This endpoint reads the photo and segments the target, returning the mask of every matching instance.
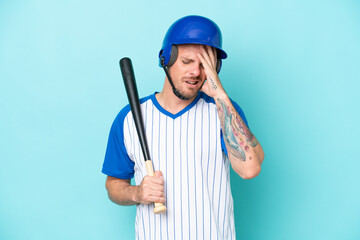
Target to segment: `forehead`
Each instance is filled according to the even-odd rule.
[[[196,56],[197,53],[201,53],[201,46],[203,45],[197,44],[183,44],[178,46],[179,56]]]

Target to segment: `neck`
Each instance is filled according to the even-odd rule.
[[[192,102],[195,98],[194,98],[187,100],[182,100],[180,99],[173,93],[172,88],[170,84],[166,78],[164,85],[163,90],[159,93],[155,95],[158,102],[165,110],[173,114],[175,114],[181,111],[182,110]]]

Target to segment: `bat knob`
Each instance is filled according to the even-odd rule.
[[[155,203],[155,207],[153,211],[154,211],[155,214],[161,213],[166,211],[166,206],[161,203]]]

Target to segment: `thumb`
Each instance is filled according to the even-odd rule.
[[[207,79],[206,78],[202,85],[200,89],[200,91],[204,92],[204,93],[208,94],[208,91],[209,87],[208,86],[209,80]]]
[[[208,80],[206,79],[205,79],[200,89],[200,91],[203,91],[204,87],[204,86]]]
[[[163,175],[161,171],[159,170],[157,172],[156,170],[154,174],[156,175],[154,176],[162,177]]]

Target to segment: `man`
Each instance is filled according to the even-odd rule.
[[[222,49],[221,33],[217,25],[209,19],[198,16],[187,16],[175,22],[167,32],[159,55],[160,65],[165,69],[166,77],[162,91],[141,99],[141,104],[150,152],[156,172],[154,177],[146,176],[146,169],[129,106],[122,109],[116,118],[111,129],[102,173],[107,174],[106,186],[110,200],[121,205],[137,205],[136,226],[136,239],[236,239],[233,211],[233,202],[230,186],[230,164],[236,173],[244,179],[251,179],[259,174],[264,156],[262,148],[249,129],[243,112],[237,104],[230,100],[222,86],[218,74],[221,67],[221,60],[228,56]],[[166,203],[167,211],[161,214],[153,214],[153,202]],[[129,180],[135,176],[135,185],[131,185]]]

